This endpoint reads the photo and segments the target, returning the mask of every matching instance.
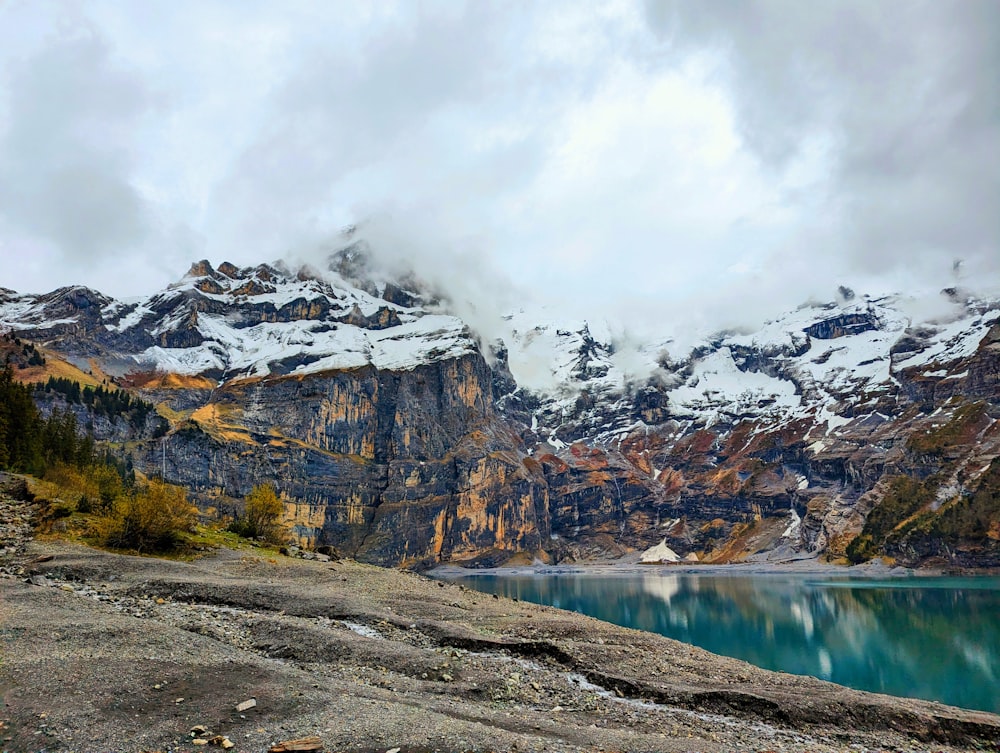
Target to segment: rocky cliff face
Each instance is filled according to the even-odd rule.
[[[554,449],[548,479],[553,500],[575,500],[588,493],[585,479],[597,480],[596,469],[621,468],[596,485],[610,490],[603,504],[591,501],[607,528],[617,522],[616,542],[635,549],[663,539],[681,555],[694,551],[701,560],[778,559],[820,553],[861,559],[882,554],[906,563],[992,564],[1000,551],[1000,500],[989,470],[1000,452],[997,419],[1000,415],[998,304],[967,298],[942,320],[914,325],[893,300],[804,308],[754,334],[714,337],[681,360],[670,360],[662,344],[637,353],[657,362],[652,379],[632,384],[613,366],[591,379],[567,372],[558,390],[534,397],[535,433]],[[918,480],[921,503],[900,502],[895,491],[901,478]],[[584,339],[565,329],[557,339],[568,353],[577,353]],[[559,504],[553,506],[553,531],[560,530]],[[501,404],[519,406],[516,393]],[[617,507],[606,502],[613,497],[624,501]]]
[[[541,478],[526,465],[524,447],[498,418],[493,409],[490,372],[481,356],[469,355],[394,372],[367,367],[299,376],[235,380],[205,393],[184,424],[159,445],[150,446],[140,464],[154,468],[165,456],[168,476],[207,496],[243,497],[257,482],[274,481],[282,494],[295,537],[308,546],[328,545],[365,561],[409,564],[475,556],[492,550],[539,553],[548,530],[547,491]],[[189,389],[156,391],[162,403],[191,406]]]
[[[507,337],[487,347],[414,279],[381,279],[356,245],[335,254],[325,271],[196,263],[181,282],[141,302],[124,304],[82,288],[61,289],[43,297],[3,292],[0,328],[43,345],[80,366],[96,368],[153,402],[171,425],[165,437],[153,439],[149,430],[134,452],[136,467],[189,486],[205,504],[226,508],[260,482],[273,481],[283,496],[294,536],[307,546],[328,545],[365,561],[407,565],[448,560],[497,564],[512,557],[564,560],[621,555],[666,540],[672,550],[704,560],[779,559],[820,553],[861,558],[884,554],[909,563],[991,564],[1000,560],[1000,428],[1000,303],[946,290],[950,303],[938,318],[914,319],[903,299],[861,300],[801,308],[753,333],[712,335],[686,353],[672,343],[624,344],[586,323],[547,323],[524,313],[510,317]],[[528,358],[536,367],[546,359],[545,380],[525,378]]]

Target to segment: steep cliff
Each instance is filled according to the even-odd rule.
[[[917,318],[913,301],[901,297],[804,306],[751,333],[710,334],[686,350],[667,340],[636,344],[586,322],[548,322],[527,311],[506,318],[507,336],[487,346],[412,275],[398,280],[380,274],[359,245],[334,253],[326,270],[196,263],[182,281],[142,301],[123,303],[82,288],[65,288],[44,296],[2,295],[0,327],[144,396],[167,422],[165,434],[152,423],[136,435],[102,426],[102,437],[132,452],[136,467],[191,487],[204,505],[227,509],[259,482],[273,481],[282,495],[295,538],[309,546],[327,545],[366,561],[408,565],[449,560],[491,564],[511,559],[576,560],[638,551],[664,540],[676,552],[708,561],[787,558],[823,554],[860,559],[882,554],[909,563],[932,561],[974,566],[998,562],[1000,523],[996,458],[1000,453],[1000,304],[949,289],[934,304],[935,314]]]
[[[546,489],[537,473],[531,473],[518,438],[499,421],[493,409],[490,371],[480,355],[472,354],[399,371],[380,370],[371,366],[305,375],[234,380],[204,393],[194,406],[189,389],[157,389],[161,404],[176,404],[188,417],[158,445],[149,445],[139,463],[145,468],[165,461],[167,476],[211,497],[240,497],[261,481],[275,481],[284,498],[295,536],[306,545],[332,545],[340,551],[366,561],[412,564],[420,561],[473,557],[487,550],[539,553],[548,530]]]
[[[749,335],[719,334],[676,361],[667,355],[669,343],[654,344],[629,354],[628,363],[647,358],[651,378],[632,381],[615,362],[613,342],[602,346],[610,367],[592,376],[564,368],[558,386],[529,396],[522,389],[500,401],[516,417],[523,404],[533,402],[534,431],[554,453],[546,465],[553,500],[577,500],[589,494],[586,482],[601,468],[606,496],[589,504],[609,529],[617,523],[616,542],[635,549],[665,540],[673,550],[705,560],[779,559],[824,553],[858,560],[882,554],[912,565],[931,561],[962,565],[993,565],[1000,550],[1000,503],[988,470],[1000,451],[996,418],[1000,418],[1000,305],[966,296],[934,320],[917,323],[902,312],[906,299],[805,307]],[[552,362],[567,364],[573,355],[595,351],[584,333],[552,327],[551,346],[567,355]],[[900,478],[918,480],[922,503],[897,501]],[[559,534],[560,509],[559,501],[553,507],[553,530]],[[586,524],[573,530],[577,537],[590,530]],[[879,526],[866,524],[873,514]],[[515,330],[513,342],[525,339]]]

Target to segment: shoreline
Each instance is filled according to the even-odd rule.
[[[967,602],[966,596],[989,600],[985,612],[995,610],[1000,596],[1000,577],[990,572],[975,576],[887,567],[882,563],[850,568],[819,562],[802,562],[776,567],[755,563],[700,566],[686,563],[671,565],[610,564],[549,566],[541,565],[474,570],[451,566],[429,572],[430,576],[480,591],[566,609],[626,627],[660,635],[772,670],[819,677],[865,691],[910,697],[916,680],[922,681],[920,697],[945,703],[958,703],[998,713],[994,695],[956,692],[961,683],[946,670],[917,678],[906,667],[945,636],[928,632],[931,612],[922,611],[943,592]],[[873,636],[869,646],[888,647],[900,670],[887,665],[877,676],[844,668],[864,665],[873,652],[844,646],[861,646],[860,633]],[[840,618],[869,612],[864,631],[847,637]],[[942,648],[940,667],[959,667],[965,659]],[[887,631],[877,615],[898,627],[900,619],[914,626],[913,631]],[[962,633],[962,622],[946,636],[960,642],[977,640]],[[992,674],[983,674],[974,687],[987,689],[996,683]],[[774,643],[774,635],[784,629],[780,650],[761,648]],[[821,637],[813,638],[813,624],[821,625],[832,614],[841,615],[816,631]],[[986,657],[994,641],[978,634]],[[817,651],[825,661],[815,661]],[[736,622],[738,631],[727,628]]]
[[[624,576],[636,574],[730,576],[806,575],[841,576],[847,579],[874,579],[964,576],[974,575],[995,576],[1000,573],[989,571],[973,573],[953,573],[941,568],[908,568],[900,566],[890,567],[878,560],[850,566],[822,562],[815,558],[810,558],[777,563],[744,562],[740,563],[712,564],[677,563],[643,564],[636,562],[602,562],[561,565],[549,565],[541,563],[483,568],[467,568],[457,564],[443,564],[427,570],[424,574],[435,579],[448,580],[486,575],[501,576],[543,576],[576,575]]]

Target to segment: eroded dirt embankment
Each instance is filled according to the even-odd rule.
[[[862,693],[812,679],[770,672],[657,636],[549,608],[497,598],[416,575],[349,562],[321,563],[224,551],[191,563],[116,555],[67,544],[34,542],[21,556],[24,572],[0,577],[0,721],[0,749],[8,751],[125,751],[194,750],[189,732],[197,724],[234,741],[238,751],[258,751],[279,740],[318,734],[328,750],[431,750],[840,751],[889,750],[938,751],[1000,749],[1000,717],[923,702]],[[241,713],[234,707],[252,697],[257,705]]]

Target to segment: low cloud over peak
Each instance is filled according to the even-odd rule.
[[[839,284],[872,291],[1000,280],[1000,140],[998,7],[987,0],[959,0],[814,3],[633,1],[580,6],[571,2],[519,5],[381,3],[371,6],[293,2],[278,8],[217,2],[143,8],[126,3],[15,3],[0,7],[0,239],[7,288],[38,291],[78,281],[120,296],[145,292],[174,280],[193,258],[229,259],[245,266],[284,256],[308,258],[328,249],[342,226],[358,223],[381,259],[409,265],[475,312],[506,310],[525,297],[596,319],[627,321],[632,325],[727,326],[768,315],[812,297],[832,300]]]

